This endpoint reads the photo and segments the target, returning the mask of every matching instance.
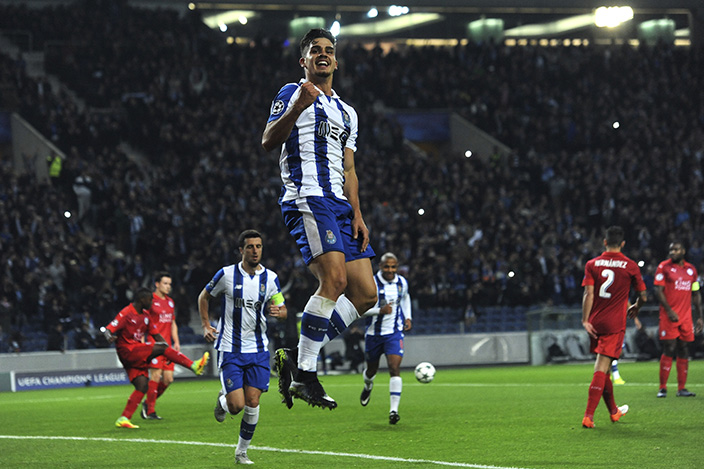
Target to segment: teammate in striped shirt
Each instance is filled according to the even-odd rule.
[[[669,247],[669,259],[660,263],[656,271],[654,283],[655,295],[660,303],[659,324],[659,336],[663,350],[660,361],[660,371],[659,375],[660,387],[657,397],[664,398],[668,395],[666,386],[673,360],[676,358],[677,379],[678,385],[677,397],[694,397],[695,393],[688,391],[685,387],[688,373],[689,351],[689,343],[693,342],[695,330],[692,317],[692,304],[697,316],[696,333],[702,332],[703,325],[700,289],[696,268],[690,263],[684,260],[685,250],[683,243],[679,242],[672,242]]]
[[[238,242],[241,262],[221,268],[198,296],[198,306],[206,341],[215,342],[215,347],[218,351],[218,363],[221,385],[214,412],[217,422],[223,422],[228,414],[235,415],[244,410],[235,455],[236,463],[253,464],[246,454],[259,418],[259,403],[262,392],[268,391],[270,373],[266,311],[272,317],[282,320],[287,318],[287,311],[277,275],[260,264],[263,247],[261,234],[254,230],[246,230],[239,235]],[[209,303],[211,299],[222,296],[222,308],[217,328],[211,326],[209,320]]]
[[[178,351],[180,350],[180,342],[178,334],[178,329],[175,319],[175,305],[173,299],[168,296],[172,287],[172,278],[168,272],[156,272],[155,277],[155,289],[152,304],[149,313],[151,322],[155,324],[160,334],[168,344]],[[145,419],[162,420],[155,410],[155,402],[165,391],[173,381],[174,371],[174,363],[162,356],[152,358],[149,364],[149,372],[150,378],[147,396],[141,407],[141,417]],[[154,343],[152,337],[147,337],[147,343]]]
[[[586,428],[594,428],[594,413],[602,397],[610,414],[611,421],[615,422],[628,412],[628,405],[618,407],[615,402],[612,383],[609,377],[609,371],[612,361],[619,358],[625,334],[627,317],[635,318],[647,298],[645,292],[646,288],[637,264],[620,252],[625,244],[623,228],[614,225],[607,229],[604,241],[606,251],[586,263],[585,274],[582,284],[584,291],[582,306],[582,324],[590,338],[590,353],[597,353],[593,377],[589,388],[588,401],[582,424]],[[639,294],[636,303],[629,306],[629,296],[631,288],[635,289]]]
[[[404,351],[403,339],[405,331],[411,330],[412,324],[411,300],[407,280],[402,276],[397,274],[398,260],[394,253],[388,252],[381,256],[379,272],[375,275],[378,291],[378,300],[376,305],[365,313],[367,324],[365,342],[365,352],[366,366],[363,372],[364,388],[360,397],[360,402],[364,407],[368,404],[382,353],[386,356],[390,377],[390,403],[389,424],[396,424],[400,419],[398,412],[402,388],[402,379],[400,375],[400,368]]]
[[[283,185],[279,201],[285,224],[296,241],[306,263],[319,282],[318,288],[305,306],[302,318],[296,369],[288,390],[283,388],[290,379],[288,370],[280,374],[280,386],[287,404],[291,394],[313,405],[332,409],[338,405],[324,390],[317,378],[317,358],[333,317],[333,311],[337,311],[339,322],[335,327],[343,330],[376,303],[376,290],[370,258],[375,255],[369,244],[369,231],[362,216],[358,194],[358,180],[355,168],[355,156],[358,127],[358,119],[355,110],[341,99],[332,88],[333,74],[337,67],[335,38],[328,30],[312,29],[302,39],[300,45],[301,56],[299,63],[306,77],[298,83],[289,83],[281,89],[272,104],[268,121],[262,137],[262,146],[267,152],[280,147],[279,163]]]

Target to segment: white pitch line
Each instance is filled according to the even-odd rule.
[[[400,463],[419,463],[430,464],[453,467],[463,467],[479,469],[521,469],[511,466],[498,466],[451,462],[443,461],[389,457],[366,454],[346,453],[323,451],[308,450],[286,449],[251,445],[250,449],[254,450],[274,452],[332,456],[339,457],[347,457],[371,460],[399,462]],[[219,443],[188,441],[166,440],[156,440],[136,438],[117,438],[95,437],[91,438],[83,437],[55,436],[44,436],[0,435],[0,439],[27,440],[53,440],[76,441],[120,442],[141,443],[170,444],[198,446],[204,446],[233,448],[237,445]]]

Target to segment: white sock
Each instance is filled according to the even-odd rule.
[[[246,453],[251,441],[259,416],[259,406],[253,408],[251,407],[245,406],[240,428],[240,432],[236,449],[236,453]]]
[[[612,363],[611,369],[613,377],[614,380],[618,380],[620,378],[620,374],[618,368],[618,360],[613,360]]]
[[[223,409],[228,413],[230,413],[229,409],[227,404],[226,395],[223,395],[219,396],[219,403],[222,409]]]
[[[363,377],[365,385],[365,389],[370,390],[372,389],[374,380],[376,375],[374,375],[370,377],[368,377],[367,373],[367,369],[365,368],[363,372]]]
[[[298,357],[298,368],[302,370],[315,372],[317,368],[317,361],[332,313],[336,305],[335,301],[314,294],[309,300],[305,307],[302,320],[301,334],[298,347],[299,352]]]
[[[390,392],[390,412],[398,412],[402,389],[402,378],[399,376],[395,377],[391,377],[389,382]]]
[[[343,332],[349,325],[360,317],[353,303],[343,294],[338,299],[336,302],[335,308],[331,315],[331,322],[338,318],[344,325],[341,331],[337,331],[335,326],[331,323],[320,347],[324,346]]]

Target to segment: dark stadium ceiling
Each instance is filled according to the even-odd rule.
[[[704,0],[643,0],[608,2],[577,0],[508,0],[442,0],[374,1],[344,0],[337,2],[314,0],[283,0],[267,1],[258,2],[219,1],[193,2],[189,7],[200,11],[205,18],[231,11],[249,14],[246,25],[237,20],[242,15],[234,14],[226,21],[229,35],[247,37],[288,32],[291,19],[307,17],[323,18],[325,27],[330,27],[336,19],[342,27],[340,39],[458,39],[468,37],[467,24],[483,18],[502,20],[506,37],[565,38],[635,38],[639,24],[651,20],[669,19],[674,21],[678,39],[689,40],[693,16],[701,18]],[[599,6],[632,6],[634,18],[617,28],[598,28],[587,19]],[[408,6],[408,14],[395,20],[402,26],[391,30],[384,27],[391,19],[387,11],[391,5]],[[374,6],[379,14],[373,19],[366,15]]]

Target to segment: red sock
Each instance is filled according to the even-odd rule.
[[[161,397],[161,396],[167,388],[168,386],[163,382],[161,380],[158,384],[157,392],[156,397],[157,398]]]
[[[660,361],[660,371],[659,375],[660,383],[660,389],[666,389],[667,380],[668,380],[672,364],[673,358],[662,354]]]
[[[606,378],[606,374],[599,371],[594,372],[592,381],[589,388],[589,394],[587,407],[584,416],[593,419],[594,413],[603,394]]]
[[[155,402],[158,396],[158,388],[159,382],[150,380],[148,385],[148,389],[146,401],[147,405],[147,413],[150,414],[155,412]]]
[[[618,410],[615,400],[613,390],[613,385],[610,378],[609,374],[607,372],[604,384],[603,399],[605,403],[610,414],[615,414]]]
[[[677,357],[676,361],[677,377],[678,386],[678,390],[684,389],[686,384],[688,371],[688,366],[689,360],[687,359]]]
[[[123,411],[122,416],[126,417],[126,418],[130,419],[141,402],[143,397],[144,397],[144,393],[140,392],[141,391],[134,390],[128,399],[125,409]]]
[[[193,363],[189,358],[177,351],[171,347],[167,347],[163,354],[167,359],[173,362],[190,369]]]

